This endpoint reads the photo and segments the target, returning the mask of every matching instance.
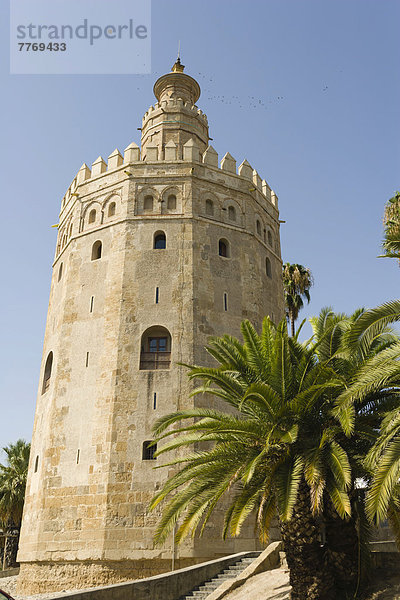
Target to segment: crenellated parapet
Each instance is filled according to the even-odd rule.
[[[100,155],[93,163],[91,169],[84,163],[69,187],[62,201],[61,213],[64,213],[73,200],[79,198],[84,186],[92,181],[112,173],[120,172],[120,177],[125,180],[134,180],[136,176],[142,175],[143,167],[148,164],[164,166],[168,163],[172,163],[176,166],[192,163],[208,169],[216,170],[225,176],[228,184],[230,178],[240,179],[242,191],[252,194],[259,194],[274,208],[278,209],[278,198],[267,183],[249,163],[246,159],[237,167],[237,161],[227,152],[220,161],[216,151],[212,146],[208,146],[202,154],[194,138],[190,138],[182,147],[182,155],[179,159],[179,149],[177,144],[171,140],[162,148],[155,144],[149,144],[146,151],[146,155],[142,157],[140,147],[134,141],[126,148],[123,155],[117,148],[111,153],[106,162]],[[193,176],[201,176],[201,172],[196,173],[193,169],[189,174]]]
[[[179,112],[195,118],[200,118],[208,127],[208,119],[206,114],[199,108],[195,105],[193,105],[181,99],[170,98],[149,107],[148,111],[144,115],[142,119],[142,127],[144,126],[149,118],[153,118],[158,112],[162,113]]]

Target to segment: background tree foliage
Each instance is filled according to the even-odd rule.
[[[400,263],[400,192],[396,191],[395,195],[389,199],[385,207],[384,218],[384,239],[382,245],[385,253],[384,253],[383,257],[397,258]]]
[[[14,444],[10,444],[2,449],[6,454],[6,464],[0,464],[0,523],[2,527],[10,536],[4,551],[6,554],[6,566],[14,566],[16,562],[16,558],[19,538],[19,532],[21,524],[24,502],[30,450],[30,444],[21,439]]]
[[[286,316],[290,324],[292,338],[295,334],[295,322],[298,317],[299,311],[303,308],[304,304],[303,297],[310,303],[310,295],[309,291],[313,284],[313,279],[311,271],[307,268],[300,264],[296,264],[284,263],[282,272],[284,293]]]

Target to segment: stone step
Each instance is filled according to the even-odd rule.
[[[224,582],[235,578],[256,559],[254,558],[247,557],[241,559],[236,563],[227,568],[226,568],[217,575],[211,579],[198,586],[185,596],[181,596],[178,600],[206,600],[208,596]]]

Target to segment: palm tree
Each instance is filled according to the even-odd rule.
[[[338,389],[343,391],[343,384],[329,365],[317,361],[314,344],[300,344],[296,338],[289,338],[284,320],[276,327],[266,317],[260,337],[248,321],[242,323],[243,344],[229,335],[213,339],[207,350],[220,363],[218,368],[192,367],[188,377],[203,380],[204,384],[195,390],[194,394],[209,393],[219,398],[235,409],[234,415],[202,407],[161,417],[155,427],[155,438],[157,442],[173,436],[157,453],[161,454],[201,442],[212,442],[212,448],[193,451],[168,463],[183,467],[171,477],[152,501],[151,508],[155,509],[163,500],[167,500],[156,534],[156,543],[163,543],[180,518],[175,540],[179,542],[189,531],[201,533],[216,505],[223,498],[229,497],[223,535],[238,535],[246,518],[255,509],[261,537],[266,540],[270,523],[277,510],[289,568],[293,600],[338,598],[333,575],[321,544],[319,518],[327,498],[341,519],[351,515],[349,492],[352,478],[349,457],[338,440],[340,429],[331,414],[330,396]],[[180,422],[179,428],[170,428]]]
[[[309,291],[313,284],[313,279],[311,271],[302,265],[286,263],[283,266],[283,282],[286,311],[286,316],[291,325],[291,333],[293,338],[295,334],[295,328],[294,324],[298,317],[299,312],[304,306],[303,297],[310,303],[310,295]]]
[[[357,488],[357,480],[370,481],[370,471],[367,467],[364,458],[371,449],[376,439],[381,420],[386,411],[399,405],[395,389],[381,384],[384,373],[380,367],[373,371],[373,365],[381,362],[381,354],[394,351],[399,342],[399,338],[388,326],[390,313],[394,309],[387,307],[378,319],[374,310],[366,311],[360,308],[350,316],[335,313],[329,308],[322,310],[318,318],[310,319],[314,332],[315,348],[319,361],[329,364],[336,374],[344,383],[344,390],[340,395],[333,394],[331,400],[333,412],[342,422],[342,427],[346,435],[341,434],[339,439],[349,458],[352,470],[352,483],[349,495],[352,503],[352,516],[344,522],[339,520],[337,514],[327,506],[324,517],[329,543],[330,560],[334,566],[338,582],[345,590],[352,590],[357,582],[357,577],[367,579],[370,556],[368,542],[371,532],[365,513],[363,492]],[[365,387],[356,402],[348,404],[348,389],[358,384],[368,371],[373,374],[373,388]],[[346,412],[350,406],[352,413]]]
[[[7,560],[8,566],[15,564],[18,545],[19,533],[22,517],[28,468],[30,449],[30,444],[21,439],[14,444],[10,444],[3,449],[7,456],[6,465],[0,464],[0,521],[7,530],[15,536],[10,538],[10,545],[3,550],[7,556]]]
[[[190,531],[202,531],[215,506],[229,492],[231,492],[223,535],[238,535],[245,519],[255,509],[261,536],[267,538],[269,524],[277,509],[289,567],[294,598],[353,597],[359,587],[361,575],[360,555],[368,557],[368,530],[363,503],[356,485],[356,478],[368,479],[371,475],[362,459],[376,439],[381,415],[395,404],[400,391],[386,385],[386,373],[398,370],[394,356],[400,340],[388,327],[400,305],[388,305],[379,312],[359,310],[349,317],[325,309],[312,322],[314,333],[313,339],[300,345],[296,338],[289,338],[283,321],[277,328],[266,318],[260,337],[247,321],[242,324],[244,344],[229,336],[214,339],[207,351],[220,363],[218,368],[191,367],[189,377],[202,379],[205,383],[193,393],[211,393],[235,408],[234,416],[208,409],[195,409],[169,415],[159,420],[155,429],[157,442],[174,435],[172,440],[159,450],[159,454],[201,442],[213,442],[212,449],[192,452],[167,464],[183,467],[166,484],[152,502],[152,509],[165,499],[166,505],[155,538],[161,544],[180,518],[177,536],[178,542]],[[326,543],[323,549],[320,544],[321,518],[325,529]],[[179,429],[169,429],[181,421]],[[369,371],[375,375],[367,381]]]
[[[400,261],[400,193],[398,190],[393,197],[389,199],[385,207],[384,218],[384,224],[385,228],[384,233],[384,239],[382,245],[385,252],[384,257],[396,258]]]
[[[398,545],[400,547],[400,410],[400,340],[390,345],[364,365],[357,379],[338,399],[337,404],[344,427],[351,432],[354,421],[353,416],[355,408],[360,404],[360,399],[366,391],[371,394],[379,388],[385,389],[387,396],[393,400],[383,412],[381,422],[375,429],[379,435],[368,453],[365,466],[369,471],[370,484],[366,500],[366,512],[371,522],[378,525],[388,517]],[[400,320],[400,300],[385,303],[385,304],[365,312],[360,318],[348,338],[350,351],[357,343],[365,348],[366,340],[374,338],[380,327]]]

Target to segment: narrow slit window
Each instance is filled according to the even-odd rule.
[[[157,450],[157,444],[153,444],[153,442],[151,441],[145,441],[144,443],[143,441],[142,454],[142,460],[156,460],[155,454]]]
[[[76,460],[76,464],[79,464],[80,458],[80,449],[78,449],[77,452]]]
[[[272,271],[271,262],[269,258],[267,256],[265,264],[266,269],[266,273],[269,278],[272,278]]]
[[[38,454],[35,459],[34,472],[36,473],[38,470],[39,458]]]
[[[228,296],[226,292],[225,292],[223,296],[224,310],[225,311],[229,310],[228,309]]]
[[[93,311],[94,305],[94,296],[92,296],[90,302],[90,313],[94,312]]]
[[[58,275],[58,281],[60,281],[62,277],[63,273],[63,263],[61,263],[59,268]]]
[[[159,287],[156,287],[155,298],[155,303],[158,304],[159,302]]]
[[[153,399],[153,409],[156,410],[157,406],[157,394],[158,393],[154,392]]]
[[[89,352],[87,352],[86,355],[86,367],[90,366],[89,365]]]
[[[42,394],[43,394],[49,390],[52,370],[53,358],[53,354],[54,353],[50,352],[46,360],[44,373],[42,389]]]

